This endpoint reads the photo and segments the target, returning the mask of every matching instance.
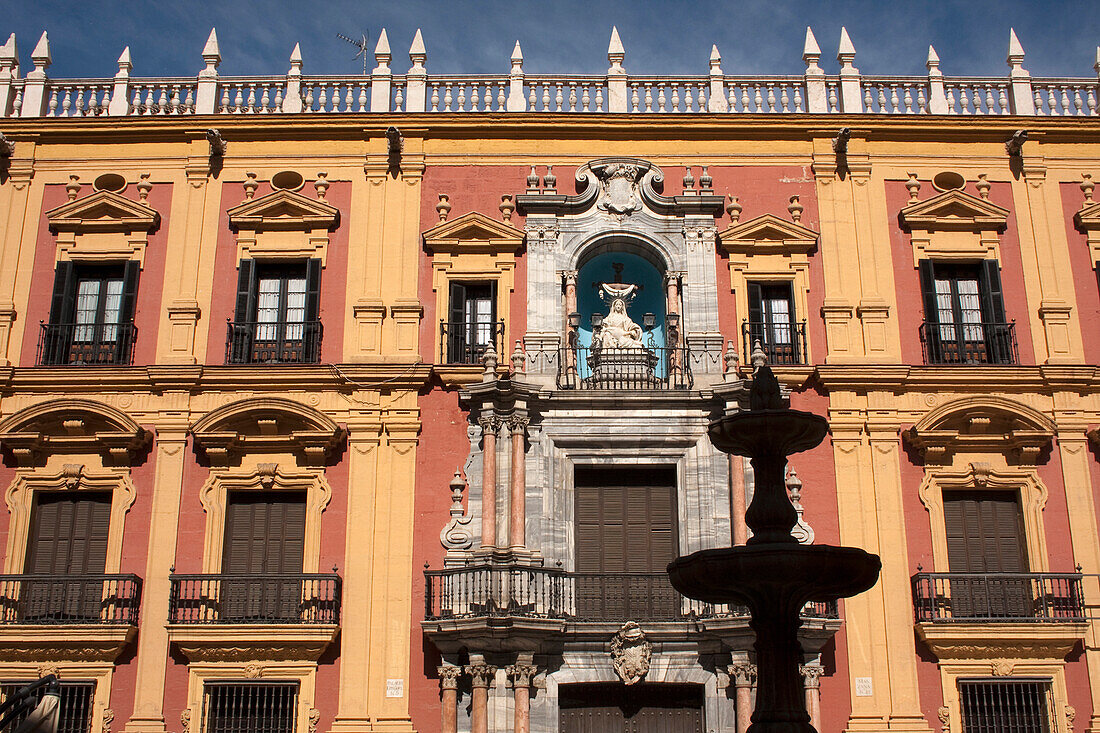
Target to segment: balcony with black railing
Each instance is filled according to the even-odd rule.
[[[285,574],[239,575],[217,574],[172,575],[169,605],[169,623],[186,625],[205,624],[235,624],[334,625],[339,623],[341,602],[341,578],[334,574]]]
[[[323,327],[319,320],[312,321],[284,322],[227,321],[226,364],[261,364],[265,363],[288,364],[314,364],[320,361]]]
[[[90,324],[52,323],[41,322],[36,358],[36,364],[44,366],[69,365],[131,365],[133,358],[133,351],[137,330],[132,322],[113,324],[94,323]]]
[[[748,362],[758,342],[769,365],[803,365],[807,363],[806,340],[806,322],[795,323],[783,322],[759,322],[745,320],[742,325],[744,353]]]
[[[137,626],[142,583],[138,576],[130,574],[94,575],[23,574],[19,575],[0,575],[0,624],[68,625],[72,624]]]
[[[428,622],[483,618],[503,618],[552,619],[574,622],[622,622],[632,619],[637,621],[668,622],[713,618],[749,618],[748,608],[737,606],[718,606],[686,598],[672,587],[666,573],[572,573],[557,569],[511,565],[477,565],[426,572],[425,618]],[[837,619],[839,615],[837,602],[808,603],[802,614],[804,618]]]
[[[689,350],[684,347],[664,347],[652,346],[633,348],[608,348],[575,346],[560,349],[558,355],[557,387],[561,389],[580,390],[690,390],[694,384]]]
[[[504,334],[504,320],[493,322],[440,322],[440,364],[469,365],[480,365],[491,342],[500,360],[505,358],[503,338]]]
[[[919,332],[925,364],[994,365],[1011,365],[1019,362],[1014,322],[989,322],[957,324],[953,323],[940,323],[926,320],[921,324]]]
[[[1082,588],[1082,575],[1074,573],[950,573],[918,573],[912,578],[915,616],[917,623],[1083,623],[1086,617]]]

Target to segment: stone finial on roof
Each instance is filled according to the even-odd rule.
[[[221,61],[220,50],[216,33],[216,28],[212,28],[202,52],[202,56],[207,65],[206,73],[213,74],[217,68]]]
[[[45,75],[45,69],[51,65],[52,60],[47,32],[44,31],[32,52],[31,57],[34,64],[34,70],[30,73]]]
[[[519,40],[517,40],[510,58],[511,64],[512,65],[511,72],[513,74],[522,73],[523,54]]]
[[[289,59],[291,67],[288,74],[297,76],[300,75],[303,65],[303,59],[300,47],[300,43],[296,43],[293,49]]]
[[[131,56],[130,47],[126,46],[120,55],[117,61],[119,69],[114,78],[125,78],[129,76],[129,72],[133,67]]]
[[[1096,49],[1095,62],[1093,68],[1097,73],[1099,79],[1100,77],[1100,46],[1097,46]],[[12,34],[11,42],[14,49],[14,34]]]
[[[377,66],[374,70],[374,73],[390,73],[389,63],[392,57],[387,34],[386,29],[382,28],[374,53],[376,58]]]
[[[0,46],[0,68],[12,68],[18,65],[18,53],[15,33],[11,33],[3,46]],[[1100,47],[1097,51],[1100,52]]]
[[[723,72],[720,66],[721,62],[721,56],[716,44],[713,44],[711,49],[709,61],[710,71],[711,75],[721,75]]]
[[[842,27],[837,59],[841,64],[841,70],[842,75],[846,71],[857,72],[853,65],[856,51],[845,27]]]
[[[425,68],[426,58],[427,60],[426,48],[422,36],[421,28],[417,28],[415,35],[409,50],[409,58],[413,64],[408,73],[417,74],[421,74],[426,73]]]
[[[1023,69],[1022,65],[1025,57],[1025,52],[1014,30],[1010,28],[1009,48],[1006,60],[1010,68],[1010,76],[1026,76],[1027,72]]]
[[[617,30],[617,27],[613,26],[608,49],[608,58],[610,65],[607,73],[610,75],[624,75],[626,72],[622,65],[625,58],[625,51]]]
[[[926,67],[928,70],[930,76],[943,76],[939,69],[940,60],[937,53],[932,45],[929,45]]]
[[[818,64],[821,57],[821,50],[811,28],[807,25],[802,58],[807,68],[807,73],[812,74],[823,74],[824,72]]]

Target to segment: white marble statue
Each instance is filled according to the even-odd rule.
[[[601,349],[618,348],[630,348],[634,349],[645,348],[642,339],[642,328],[631,320],[627,313],[624,299],[615,297],[612,301],[609,314],[603,319],[602,327],[599,333],[599,341]]]

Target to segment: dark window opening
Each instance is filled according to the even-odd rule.
[[[60,681],[59,715],[57,733],[88,733],[91,729],[91,718],[95,689],[95,682]],[[31,680],[0,683],[0,702],[6,702],[9,697],[31,682]],[[10,725],[8,730],[15,731],[25,720],[33,708],[25,714],[17,717]],[[45,693],[44,685],[35,691],[36,700],[40,701]]]
[[[792,284],[788,282],[775,282],[769,283],[749,282],[747,286],[749,308],[748,319],[743,326],[746,356],[750,356],[758,341],[770,364],[805,364],[804,328],[796,320]]]
[[[133,319],[140,265],[137,261],[103,265],[95,265],[66,261],[57,263],[49,322],[42,325],[37,362],[44,365],[83,364],[129,364],[132,360],[132,350],[135,334]]]
[[[1006,321],[998,264],[990,259],[977,264],[945,264],[923,259],[920,263],[920,276],[924,303],[925,319],[921,332],[927,362],[939,364],[1011,364],[1017,362],[1014,324]]]
[[[322,330],[319,318],[319,295],[321,262],[318,258],[298,263],[259,263],[253,260],[241,260],[239,270],[235,320],[230,322],[227,352],[227,363],[315,363],[319,361]]]
[[[448,320],[441,323],[445,363],[464,364],[479,364],[491,342],[500,357],[503,350],[503,324],[497,322],[496,296],[496,282],[451,282],[449,286],[449,299]]]
[[[306,498],[304,492],[269,492],[230,492],[227,507],[222,564],[224,577],[221,590],[221,620],[236,622],[298,622],[301,618],[304,601],[302,571],[303,566]]]
[[[1050,713],[1051,684],[1048,679],[1029,680],[1014,679],[1010,680],[959,680],[958,684],[963,731],[967,733],[1049,733],[1053,728]]]
[[[204,693],[204,733],[295,733],[298,699],[298,683],[292,683],[206,683]]]
[[[671,620],[680,616],[681,598],[668,581],[666,567],[678,554],[675,495],[676,473],[674,466],[606,467],[576,467],[575,478],[576,600],[578,617],[603,620],[656,619]]]
[[[704,733],[703,690],[701,685],[671,683],[642,683],[630,686],[619,684],[593,683],[569,684],[559,686],[560,730],[564,733]]]

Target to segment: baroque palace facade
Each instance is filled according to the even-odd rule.
[[[681,599],[663,572],[675,556],[746,541],[752,468],[713,449],[705,433],[711,416],[745,408],[754,364],[770,363],[795,407],[828,416],[832,435],[788,466],[799,541],[854,545],[882,556],[882,579],[867,594],[803,609],[805,702],[819,731],[1100,731],[1100,535],[1096,505],[1100,442],[1100,200],[1098,79],[1032,79],[1012,33],[1006,78],[949,78],[930,48],[926,77],[862,76],[850,38],[841,34],[838,74],[824,72],[817,40],[807,32],[804,76],[727,76],[715,47],[703,76],[632,77],[613,31],[605,76],[526,75],[518,42],[507,75],[430,76],[418,31],[406,73],[396,73],[384,30],[370,75],[307,76],[297,47],[285,77],[224,77],[214,32],[195,78],[135,77],[128,48],[113,79],[53,80],[45,33],[23,64],[13,35],[0,50],[0,425],[3,561],[0,583],[0,696],[50,671],[61,675],[65,733],[263,733],[649,731],[745,732],[754,696],[753,638],[745,610]]]

